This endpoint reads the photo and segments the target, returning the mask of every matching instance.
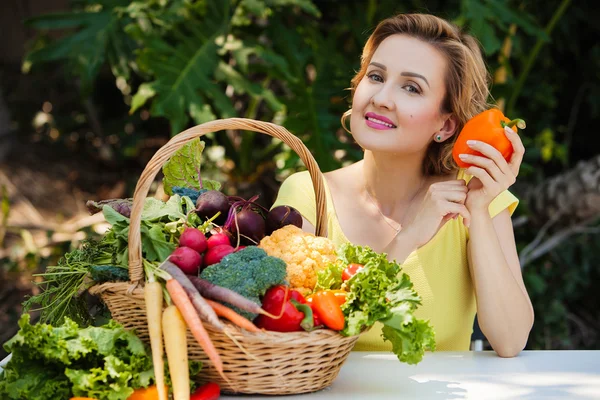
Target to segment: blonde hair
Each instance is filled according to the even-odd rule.
[[[488,86],[490,79],[479,45],[475,38],[463,32],[456,26],[441,18],[426,14],[400,14],[380,22],[365,44],[361,58],[361,68],[351,81],[351,96],[353,97],[357,86],[364,76],[374,53],[383,40],[394,34],[403,34],[420,39],[429,44],[445,55],[447,62],[445,97],[440,106],[440,112],[453,114],[457,119],[456,133],[460,132],[466,122],[472,117],[490,107],[487,101],[490,94]],[[424,173],[428,175],[440,175],[452,172],[458,168],[452,157],[452,150],[457,134],[442,143],[433,141],[427,151],[423,167]],[[351,108],[342,115],[342,126],[347,130],[345,122],[352,112]]]

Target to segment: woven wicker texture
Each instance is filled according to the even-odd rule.
[[[199,345],[188,330],[188,347],[189,359],[203,362],[202,372],[194,379],[200,382],[217,382],[225,393],[266,394],[276,395],[304,393],[322,389],[332,383],[359,336],[345,337],[331,330],[285,333],[271,332],[249,333],[227,323],[226,333],[204,324],[223,362],[226,381],[220,376]],[[242,130],[260,132],[280,139],[298,154],[310,173],[315,191],[317,210],[316,234],[320,236],[326,235],[326,206],[323,177],[315,160],[304,144],[284,128],[274,124],[248,119],[233,118],[213,121],[193,127],[175,136],[156,152],[142,173],[135,189],[130,222],[129,243],[129,272],[131,283],[111,282],[89,288],[91,294],[100,295],[108,307],[114,319],[129,329],[135,329],[137,335],[144,341],[149,343],[143,287],[143,269],[141,265],[141,242],[140,227],[143,204],[152,183],[164,164],[177,150],[190,141],[211,132],[226,130]]]

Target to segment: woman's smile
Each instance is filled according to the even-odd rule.
[[[385,117],[371,112],[365,114],[366,125],[374,129],[381,130],[385,130],[392,129],[396,128],[392,121]]]

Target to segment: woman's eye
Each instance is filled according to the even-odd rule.
[[[378,74],[374,73],[371,73],[366,76],[372,81],[379,82],[383,82],[383,78]]]
[[[408,84],[403,87],[409,92],[418,94],[420,93],[420,89],[416,86],[411,84]]]

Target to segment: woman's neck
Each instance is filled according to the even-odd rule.
[[[427,177],[423,175],[422,166],[422,155],[416,155],[412,157],[406,155],[400,156],[388,153],[374,153],[370,151],[365,151],[362,167],[365,196],[374,198],[381,212],[388,216],[392,217],[398,212],[402,212],[422,191],[425,186],[425,181]]]

